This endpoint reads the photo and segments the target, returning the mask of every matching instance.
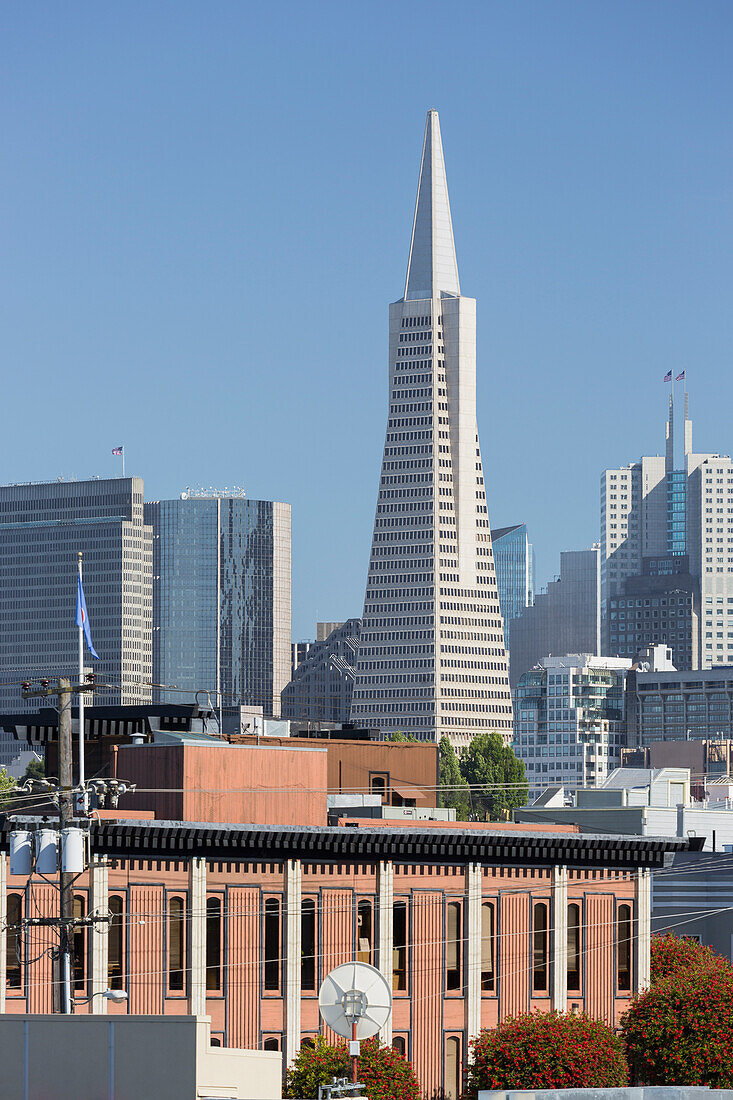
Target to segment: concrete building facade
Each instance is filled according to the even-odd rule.
[[[600,548],[596,545],[587,551],[564,551],[560,556],[560,576],[548,584],[546,591],[536,594],[533,606],[528,606],[512,624],[512,645],[510,657],[510,677],[512,688],[516,687],[521,676],[545,656],[575,653],[600,654]]]
[[[78,634],[75,621],[78,552],[83,554],[85,594],[93,640],[100,661],[89,659],[100,681],[112,686],[105,690],[105,701],[128,703],[149,701],[152,676],[152,595],[153,573],[152,532],[143,515],[143,480],[134,478],[20,484],[0,487],[0,556],[3,564],[0,585],[0,680],[0,712],[33,710],[37,702],[22,699],[20,681],[36,676],[78,675]]]
[[[625,715],[625,680],[631,661],[580,654],[563,657],[544,657],[537,667],[522,675],[515,691],[515,732],[513,748],[517,756],[524,760],[530,792],[537,793],[552,783],[571,787],[601,785],[612,770],[621,765],[621,753],[627,742]]]
[[[720,741],[733,738],[733,666],[695,671],[637,671],[629,677],[627,708],[629,731],[629,746],[643,746],[662,741],[682,741],[693,740]]]
[[[289,504],[254,500],[215,492],[182,495],[181,499],[146,503],[145,516],[152,529],[155,582],[153,606],[153,682],[172,685],[191,693],[157,691],[159,701],[182,702],[208,690],[213,702],[259,706],[266,715],[279,715],[281,693],[290,678],[291,652],[291,512]]]
[[[294,671],[291,679],[282,692],[282,717],[302,720],[345,723],[349,720],[361,626],[360,619],[350,619],[334,628],[325,638],[310,644],[306,654]]]
[[[389,411],[366,592],[351,716],[352,723],[410,734],[421,740],[438,740],[444,734],[460,746],[479,733],[497,731],[508,739],[512,732],[512,709],[486,493],[476,420],[476,303],[460,291],[438,114],[428,112],[404,297],[389,307]]]

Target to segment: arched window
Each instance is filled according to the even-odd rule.
[[[268,898],[265,903],[264,952],[264,987],[266,991],[278,991],[280,987],[280,944],[281,940],[280,927],[280,901],[276,898]]]
[[[462,931],[462,907],[460,902],[449,902],[446,907],[446,990],[461,990]]]
[[[110,918],[108,937],[108,972],[107,981],[110,989],[124,989],[124,954],[123,931],[123,897],[114,895],[109,898],[108,907]]]
[[[481,990],[491,992],[495,987],[495,971],[494,967],[495,951],[495,921],[494,906],[491,902],[482,904],[481,911]]]
[[[264,1050],[269,1051],[280,1051],[280,1042],[278,1038],[274,1037],[269,1037],[264,1040],[263,1046]]]
[[[547,903],[536,903],[533,910],[533,991],[538,992],[543,992],[547,990],[548,982],[548,934]]]
[[[301,988],[306,991],[315,991],[316,987],[316,908],[314,899],[307,898],[302,901],[301,910]]]
[[[85,987],[85,970],[86,938],[87,930],[86,926],[74,927],[73,938],[73,956],[74,990],[83,991]],[[74,896],[73,911],[75,920],[85,917],[85,899],[80,896]]]
[[[617,915],[617,987],[619,991],[630,991],[632,986],[632,928],[631,905],[623,904],[618,906]]]
[[[368,900],[359,900],[357,908],[357,961],[372,964],[372,903]]]
[[[406,1041],[404,1036],[399,1035],[397,1036],[393,1036],[392,1041],[392,1047],[403,1056],[406,1056]]]
[[[393,904],[393,991],[407,991],[407,906],[405,901],[398,901]]]
[[[221,899],[217,897],[209,897],[206,904],[206,991],[220,991],[222,986],[221,971]]]
[[[577,992],[581,990],[581,938],[580,905],[572,902],[568,905],[567,916],[567,990]]]
[[[175,992],[183,991],[185,987],[185,936],[184,903],[181,897],[172,897],[168,903],[168,986],[170,991]]]
[[[459,1037],[451,1036],[446,1039],[445,1072],[445,1081],[444,1094],[447,1100],[459,1100],[461,1089],[461,1075],[460,1042]]]
[[[11,989],[20,989],[22,985],[21,946],[22,895],[13,893],[7,895],[7,903],[6,918],[7,924],[6,947],[6,988]]]

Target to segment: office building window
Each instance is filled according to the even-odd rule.
[[[546,992],[548,985],[548,908],[546,903],[535,903],[533,911],[533,991],[538,992]]]
[[[407,991],[407,904],[403,901],[393,903],[393,991]]]
[[[461,985],[462,931],[462,907],[460,902],[449,902],[446,907],[446,990],[460,990]]]
[[[124,962],[123,915],[124,903],[122,897],[114,895],[109,897],[108,908],[110,919],[108,935],[108,974],[107,981],[110,989],[124,989]]]
[[[281,938],[280,901],[276,898],[268,898],[265,903],[264,954],[264,990],[269,991],[280,991],[280,951]]]
[[[301,908],[301,988],[306,991],[316,991],[316,905],[314,899],[304,899]]]
[[[206,904],[206,991],[220,991],[222,987],[221,948],[221,916],[222,906],[221,899],[216,897],[209,897]]]
[[[568,906],[567,927],[567,990],[572,991],[579,991],[581,987],[581,943],[580,904],[572,903]]]
[[[357,961],[372,964],[372,903],[368,900],[360,900],[357,907]]]
[[[84,991],[85,985],[86,926],[75,928],[73,935],[73,955],[74,989],[78,991]],[[85,902],[83,897],[77,895],[74,899],[73,909],[75,921],[85,917]]]
[[[495,918],[494,905],[490,903],[483,903],[481,909],[481,986],[482,992],[492,992],[495,987]]]
[[[21,989],[22,983],[21,945],[22,896],[18,894],[7,894],[6,927],[7,931],[6,942],[6,988],[11,989]]]
[[[184,927],[184,903],[182,898],[174,897],[169,900],[168,907],[168,987],[171,992],[179,992],[184,990],[185,965],[184,960]]]
[[[446,1040],[445,1065],[445,1080],[444,1095],[447,1100],[459,1100],[461,1093],[461,1073],[460,1040],[457,1036],[449,1036]]]
[[[630,991],[632,984],[632,929],[631,906],[627,904],[623,904],[618,907],[617,914],[617,985],[618,991]]]

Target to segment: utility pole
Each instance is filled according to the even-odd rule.
[[[69,679],[60,678],[58,682],[59,744],[59,828],[61,833],[72,824],[73,818],[73,767],[71,710],[72,688]],[[75,876],[60,869],[60,968],[62,1013],[69,1014],[73,1012],[72,982],[73,927],[74,913],[73,884]]]

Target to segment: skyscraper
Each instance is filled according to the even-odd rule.
[[[602,596],[605,652],[634,657],[647,644],[669,644],[676,668],[702,667],[733,662],[733,465],[728,455],[692,453],[692,425],[685,391],[681,456],[675,444],[674,401],[670,393],[665,456],[645,457],[630,466],[604,471],[601,484]]]
[[[348,722],[354,679],[354,670],[361,626],[360,619],[350,619],[343,623],[318,623],[318,634],[322,634],[321,627],[334,627],[328,633],[309,644],[307,652],[294,670],[291,680],[282,691],[282,718],[341,723]]]
[[[467,744],[477,733],[497,731],[509,740],[512,727],[512,707],[476,418],[475,301],[462,295],[460,290],[438,114],[428,112],[404,296],[389,309],[389,411],[351,712],[353,722],[434,741],[446,734],[456,745]]]
[[[225,704],[262,705],[265,715],[280,715],[280,693],[290,678],[291,608],[291,520],[289,504],[252,500],[213,490],[208,493],[183,494],[181,499],[145,504],[146,521],[153,527],[153,558],[155,581],[153,612],[153,665],[155,682],[194,692],[209,689],[214,703],[219,692]],[[185,694],[160,691],[160,701],[179,702],[188,698]]]
[[[7,712],[37,709],[37,700],[22,700],[20,684],[12,682],[34,676],[78,675],[78,639],[75,621],[78,551],[83,553],[85,593],[94,645],[101,659],[88,659],[100,682],[113,686],[98,690],[97,703],[149,703],[152,668],[152,534],[143,517],[143,482],[140,477],[11,485],[0,487],[0,679],[0,710]]]
[[[510,651],[511,622],[522,614],[525,608],[533,604],[534,596],[534,550],[528,539],[526,524],[517,524],[512,526],[491,530],[491,534],[497,579],[499,599],[503,622],[506,648]]]
[[[510,678],[512,688],[516,687],[520,677],[544,657],[576,654],[599,655],[601,642],[600,573],[600,548],[596,545],[587,551],[563,551],[560,556],[560,576],[548,584],[546,591],[536,594],[533,606],[528,606],[512,626],[512,648],[510,658]]]

